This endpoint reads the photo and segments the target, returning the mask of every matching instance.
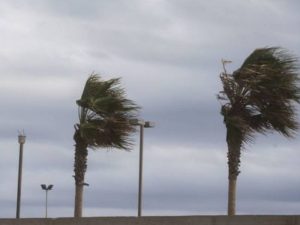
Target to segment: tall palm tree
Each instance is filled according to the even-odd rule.
[[[296,117],[295,103],[299,103],[300,99],[299,76],[297,59],[285,50],[277,47],[256,49],[253,53],[249,55],[240,68],[231,74],[227,73],[224,66],[224,71],[220,76],[224,89],[219,93],[218,98],[222,102],[221,113],[224,118],[224,123],[227,129],[226,139],[228,148],[228,161],[229,173],[228,177],[229,181],[228,194],[228,215],[235,215],[236,187],[237,178],[240,172],[239,168],[240,166],[241,151],[245,146],[245,144],[252,141],[256,132],[265,134],[266,132],[274,130],[287,137],[292,137],[298,128]]]
[[[120,86],[120,79],[103,80],[97,75],[93,74],[87,79],[81,98],[77,101],[79,116],[79,122],[75,126],[75,132],[74,136],[75,146],[75,160],[74,164],[75,180],[75,200],[74,217],[81,217],[82,215],[83,194],[84,178],[87,167],[88,148],[96,149],[97,148],[113,148],[129,150],[131,145],[130,134],[135,131],[135,127],[129,123],[129,120],[136,118],[139,107],[132,101],[125,97],[125,91]]]

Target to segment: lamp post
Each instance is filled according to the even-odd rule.
[[[138,199],[138,217],[141,217],[142,213],[142,192],[143,174],[143,146],[144,132],[144,128],[151,128],[155,126],[154,122],[141,120],[137,119],[135,119],[130,121],[130,123],[133,125],[139,126],[140,128],[140,143],[139,148],[140,146],[139,159],[139,180]]]
[[[53,186],[52,184],[48,185],[48,186],[45,184],[41,184],[41,187],[44,191],[45,189],[46,194],[45,209],[45,218],[47,218],[48,204],[48,191],[51,190],[52,190]]]
[[[18,176],[18,180],[17,197],[17,201],[16,214],[16,218],[19,219],[20,217],[20,210],[21,194],[22,176],[22,171],[23,153],[23,146],[25,142],[26,138],[25,134],[24,132],[20,132],[18,136],[18,141],[20,146],[19,151],[19,159]]]

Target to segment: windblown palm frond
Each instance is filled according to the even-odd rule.
[[[294,104],[300,102],[300,95],[298,71],[297,59],[280,48],[264,48],[256,50],[248,57],[240,68],[232,74],[222,74],[221,79],[223,86],[223,91],[219,93],[219,98],[229,101],[222,107],[227,109],[222,109],[222,114],[226,117],[230,117],[235,116],[239,117],[240,122],[233,125],[240,128],[245,138],[255,132],[264,133],[269,130],[274,130],[279,132],[288,137],[292,137],[298,126],[295,115],[295,109]],[[226,118],[225,124],[231,121]]]
[[[80,131],[81,137],[85,139],[89,147],[93,148],[102,147],[109,147],[125,149],[130,149],[131,143],[129,136],[131,132],[135,131],[135,127],[128,122],[132,119],[136,118],[139,107],[132,101],[125,98],[125,92],[120,86],[120,79],[111,79],[107,81],[103,81],[98,75],[91,75],[87,81],[81,98],[77,103],[79,107],[79,118],[80,122],[77,126],[78,130]]]

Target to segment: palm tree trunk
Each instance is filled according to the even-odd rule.
[[[236,211],[236,179],[229,179],[228,188],[228,216],[232,216],[235,215]]]
[[[227,135],[228,155],[227,153],[228,161],[228,206],[227,213],[228,211],[228,216],[232,216],[236,214],[236,188],[237,178],[240,172],[239,170],[240,162],[241,151],[242,143],[242,139],[240,135],[236,135],[239,133],[230,133],[230,129],[228,130],[227,131]]]
[[[82,213],[83,199],[83,185],[75,185],[75,200],[74,213],[74,217],[78,218],[81,217],[82,217]]]
[[[79,218],[77,217],[82,217],[83,199],[83,190],[85,173],[87,168],[87,155],[88,157],[87,145],[83,140],[80,135],[78,130],[77,129],[74,135],[74,139],[76,143],[75,146],[75,154],[74,167],[75,177],[74,175],[75,181],[75,192],[74,213],[74,217]]]

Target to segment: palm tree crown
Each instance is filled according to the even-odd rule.
[[[243,144],[244,143],[251,140],[255,132],[264,133],[270,130],[274,130],[288,137],[292,137],[298,126],[296,119],[295,108],[294,102],[300,103],[300,89],[298,85],[299,80],[298,73],[297,59],[289,55],[284,49],[274,48],[268,48],[256,49],[245,61],[241,67],[232,74],[222,73],[221,78],[223,89],[217,97],[226,102],[222,106],[221,113],[224,117],[224,123],[231,128],[233,133],[238,132]]]
[[[107,80],[108,81],[102,81],[100,77],[96,75],[91,75],[88,79],[85,86],[80,100],[76,100],[79,107],[79,123],[74,126],[80,136],[90,148],[106,147],[109,148],[129,149],[131,145],[131,141],[129,138],[130,132],[135,131],[135,127],[129,123],[129,120],[136,118],[139,107],[132,101],[125,98],[125,92],[120,86],[120,78]]]

